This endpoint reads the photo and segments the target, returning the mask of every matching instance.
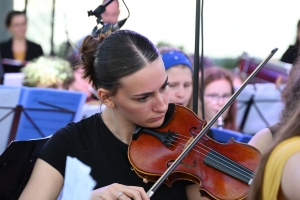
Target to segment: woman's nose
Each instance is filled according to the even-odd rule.
[[[163,113],[167,111],[168,107],[168,96],[165,96],[165,94],[161,94],[156,98],[154,110],[155,112],[159,112]]]
[[[225,103],[225,101],[223,97],[220,97],[217,102],[217,104],[218,104],[223,106]]]
[[[178,97],[182,97],[181,98],[185,96],[185,91],[184,87],[178,87],[177,92],[176,90],[176,94]]]

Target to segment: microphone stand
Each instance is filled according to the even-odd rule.
[[[55,9],[55,0],[53,0],[52,3],[52,12],[51,27],[51,37],[50,42],[51,46],[50,55],[52,56],[56,55],[54,53],[54,25]]]
[[[165,172],[150,189],[147,193],[150,198],[159,187],[175,169],[180,163],[187,155],[190,151],[198,142],[201,138],[211,127],[224,112],[233,102],[236,98],[259,71],[260,69],[264,67],[264,66],[278,50],[279,49],[275,48],[271,52],[260,64],[250,75],[245,81],[241,87],[233,94],[229,100],[219,111],[209,122],[202,130],[184,150],[178,157],[169,167]]]
[[[196,13],[195,36],[195,40],[194,59],[194,68],[193,87],[193,112],[197,114],[198,112],[198,97],[199,79],[199,42],[200,28],[199,23],[200,25],[200,0],[197,0],[196,3]]]
[[[99,34],[99,29],[98,25],[101,24],[103,24],[102,19],[102,18],[101,14],[105,12],[106,10],[106,6],[107,6],[112,2],[114,1],[112,0],[108,0],[107,2],[102,5],[98,6],[94,11],[91,10],[86,12],[88,12],[88,17],[93,16],[94,16],[98,19],[96,21],[97,23],[97,24],[94,28],[92,32],[93,35],[95,36]]]

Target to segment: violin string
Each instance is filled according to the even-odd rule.
[[[232,168],[227,165],[224,165],[226,164],[220,162],[209,156],[208,156],[201,152],[197,150],[193,149],[193,151],[197,152],[203,155],[203,156],[207,156],[207,157],[212,159],[214,161],[226,167],[226,166],[233,171],[241,175],[246,177],[247,178],[252,179],[253,177],[253,175],[249,174],[250,173],[244,171],[247,174],[244,174]],[[201,159],[202,159],[202,158],[198,156],[199,155],[191,152],[189,152],[193,155]],[[229,163],[225,160],[221,158],[221,160],[223,160],[234,167],[237,167]],[[182,145],[186,145],[185,144],[175,141],[176,142]],[[234,161],[233,162],[237,164],[239,164]],[[242,172],[243,170],[244,169],[240,169]],[[174,147],[176,146],[174,145],[173,145]],[[181,149],[179,150],[184,150],[182,149]],[[248,176],[249,175],[251,176]]]
[[[230,159],[222,154],[221,154],[213,149],[208,147],[202,143],[199,143],[210,150],[215,153],[220,155],[222,157],[226,159],[228,159],[235,163],[237,165],[241,167],[242,169],[240,170],[244,170],[245,168],[246,172],[244,173],[248,173],[250,176],[254,176],[254,172],[251,170],[250,170],[242,165]],[[190,138],[187,136],[181,135],[177,133],[177,135],[179,135],[186,138]],[[214,155],[216,157],[223,160],[223,159]],[[183,140],[186,142],[187,142],[187,140]],[[227,162],[229,164],[226,160],[223,161]],[[199,147],[198,145],[195,146]],[[207,153],[209,153],[208,150]],[[231,164],[233,166],[235,165],[233,165]]]
[[[213,155],[214,156],[222,160],[229,164],[230,165],[237,168],[236,165],[240,166],[241,168],[240,170],[244,171],[244,172],[253,177],[254,176],[254,172],[250,170],[242,165],[236,162],[221,154],[213,149],[208,147],[205,145],[201,143],[199,143],[203,146],[214,152],[224,158],[217,157],[219,156]],[[231,161],[235,163],[235,165],[234,165],[230,163],[228,163],[229,162],[225,160],[228,159]],[[195,146],[197,147],[201,149],[202,149],[208,153],[210,153],[206,150],[205,150],[197,145]],[[206,155],[209,158],[213,159],[215,162],[216,160],[211,157]],[[183,139],[185,142],[187,141]],[[187,136],[182,136],[185,137]],[[180,137],[179,139],[181,139]]]
[[[218,152],[211,148],[210,148],[202,143],[200,143],[201,145],[207,148],[215,153],[220,155],[222,157],[226,159],[229,159],[229,158]],[[240,164],[230,159],[230,160],[236,163],[236,165],[238,165],[242,168],[247,169],[245,170],[250,171],[250,173],[248,174],[252,175],[254,174],[253,171],[252,171]],[[181,135],[182,137],[189,138],[188,136]],[[178,138],[185,141],[186,142],[188,141],[183,139],[182,139],[178,137],[176,138]],[[195,146],[199,147],[198,145]],[[207,153],[209,153],[208,150]],[[176,134],[179,135],[181,134]]]
[[[236,166],[223,159],[224,158],[228,159],[238,165],[242,167],[242,169],[237,169],[242,171],[246,174],[243,174],[240,172],[236,170],[225,164],[218,161],[211,156],[209,156],[197,150],[193,149],[193,151],[197,152],[203,155],[204,156],[208,156],[206,157],[210,158],[216,162],[226,167],[226,166],[230,169],[250,179],[252,179],[254,175],[254,173],[250,170],[246,168],[238,163],[234,161],[219,153],[212,149],[201,143],[199,143],[203,146],[213,151],[222,156],[223,157],[217,157],[216,155],[212,155],[221,160],[222,160],[228,164],[235,168],[237,168]],[[205,149],[197,145],[194,145],[197,147],[205,151],[206,151],[207,154],[209,152]],[[173,140],[173,142],[176,142],[183,146],[186,145],[177,141]],[[189,152],[193,155],[201,159],[203,159],[197,155],[191,152]],[[186,141],[185,142],[188,140],[182,139],[179,137],[176,138]],[[252,172],[252,174],[251,175],[248,171]],[[183,150],[183,147],[182,149],[179,150]],[[182,136],[185,137],[187,136]],[[174,144],[173,146],[175,146]],[[244,170],[245,169],[247,170]]]

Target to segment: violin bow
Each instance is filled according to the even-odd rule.
[[[194,59],[194,63],[193,92],[193,112],[197,114],[198,114],[198,98],[199,78],[199,45],[200,25],[199,27],[200,22],[200,0],[196,0],[196,13],[195,36],[195,40]],[[203,4],[201,7],[202,8],[201,25],[201,45],[202,49],[201,54],[201,60],[200,64],[201,72],[201,86],[200,95],[201,102],[204,102],[204,94],[203,96],[204,88],[204,80],[203,76],[204,74],[203,53]],[[205,119],[204,108],[204,103],[202,103],[202,117],[203,121]]]
[[[149,197],[151,197],[159,187],[174,170],[187,155],[190,151],[198,142],[201,138],[211,127],[223,113],[233,102],[236,98],[248,84],[259,71],[261,69],[262,69],[278,50],[278,48],[274,48],[270,53],[259,65],[249,76],[244,82],[240,88],[234,93],[228,101],[218,112],[209,122],[193,140],[178,157],[168,168],[149,190],[147,193]]]

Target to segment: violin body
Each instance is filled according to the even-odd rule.
[[[245,172],[244,168],[253,172],[258,165],[260,157],[260,153],[254,148],[248,145],[236,142],[232,140],[225,144],[219,143],[204,135],[197,144],[182,161],[165,181],[164,183],[171,186],[174,181],[181,180],[188,180],[200,185],[198,189],[215,199],[242,199],[247,196],[252,177],[243,181],[232,176],[230,171],[232,167],[234,172],[242,169],[241,173]],[[143,128],[137,139],[131,142],[128,153],[129,159],[136,173],[146,181],[151,181],[155,182],[167,169],[172,163],[179,156],[186,146],[202,129],[207,123],[200,119],[192,111],[185,107],[176,105],[172,112],[172,118],[165,120],[164,125],[154,130],[160,132],[176,132],[177,136],[169,147],[151,134],[143,134]],[[229,163],[229,167],[222,168]],[[235,165],[230,163],[235,161]],[[239,174],[233,176],[239,177]]]

